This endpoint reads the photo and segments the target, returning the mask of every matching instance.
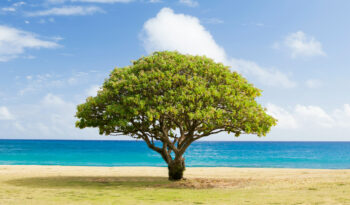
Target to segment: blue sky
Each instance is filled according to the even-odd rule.
[[[263,96],[258,99],[267,109],[269,113],[279,119],[279,123],[266,137],[244,136],[233,140],[272,140],[276,141],[295,140],[341,140],[346,141],[350,140],[350,105],[349,84],[350,69],[349,54],[350,44],[349,1],[296,0],[274,1],[247,1],[143,0],[1,0],[0,8],[0,138],[81,139],[130,139],[126,137],[99,136],[96,129],[81,130],[74,128],[75,105],[83,102],[87,96],[94,95],[106,77],[113,68],[129,65],[130,61],[157,50],[177,50],[184,53],[205,55],[231,66],[231,69],[239,72],[263,91]],[[222,134],[207,138],[209,140],[232,140],[233,136]]]

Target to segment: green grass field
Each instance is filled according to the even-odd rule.
[[[33,204],[37,205],[44,204],[259,204],[343,204],[350,204],[350,170],[307,170],[285,169],[206,168],[187,168],[186,173],[186,180],[178,182],[169,182],[166,177],[166,168],[138,167],[107,168],[99,167],[68,167],[46,166],[0,166],[0,204]]]

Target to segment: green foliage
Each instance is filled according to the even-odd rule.
[[[98,127],[101,135],[120,134],[143,139],[147,136],[158,140],[165,141],[164,137],[174,139],[179,143],[183,142],[186,138],[190,138],[190,142],[209,135],[221,132],[233,133],[236,137],[243,133],[252,134],[265,135],[276,122],[274,118],[265,113],[265,109],[254,100],[261,95],[261,90],[257,89],[238,73],[230,71],[228,67],[203,56],[184,55],[177,52],[156,52],[149,56],[138,59],[130,66],[122,68],[115,68],[111,73],[109,78],[104,82],[103,87],[96,97],[89,97],[84,104],[78,106],[76,115],[79,120],[75,123],[78,128],[93,127]]]

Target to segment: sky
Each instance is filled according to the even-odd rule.
[[[22,0],[0,0],[0,139],[132,139],[126,136],[116,137],[98,135],[98,130],[90,128],[82,130],[75,128],[75,113],[76,105],[83,103],[88,96],[94,96],[112,69],[129,65],[131,61],[160,50],[176,50],[182,53],[207,56],[230,67],[241,74],[257,87],[263,90],[263,95],[257,99],[279,122],[266,137],[259,138],[254,135],[243,135],[238,138],[224,133],[206,138],[205,140],[266,141],[350,141],[350,63],[349,59],[350,41],[350,1],[346,0],[286,0],[282,1],[268,0],[202,0]]]

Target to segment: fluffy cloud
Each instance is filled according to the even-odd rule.
[[[268,104],[266,108],[267,108],[267,113],[278,119],[278,127],[287,129],[291,129],[298,128],[298,124],[296,120],[293,115],[284,109],[276,105],[272,104]]]
[[[192,0],[179,0],[179,3],[183,4],[190,7],[196,7],[200,4],[196,1]]]
[[[213,37],[208,30],[200,24],[198,18],[192,16],[181,14],[175,14],[170,8],[163,8],[157,15],[156,17],[152,18],[145,22],[141,38],[143,41],[145,49],[149,53],[159,50],[176,50],[180,52],[195,55],[205,55],[212,58],[218,62],[222,62],[231,66],[235,70],[237,70],[245,75],[254,76],[261,82],[273,86],[293,87],[297,84],[288,78],[288,76],[276,70],[271,69],[269,70],[261,67],[256,63],[245,60],[237,59],[228,57],[224,49],[216,43]]]
[[[26,49],[55,48],[60,46],[56,42],[52,41],[43,40],[39,39],[37,35],[29,32],[25,31],[6,26],[0,26],[0,62],[5,62],[10,60],[16,58],[25,52]]]
[[[53,16],[51,15],[60,16],[67,16],[76,15],[80,16],[87,15],[91,15],[95,13],[101,13],[105,12],[100,8],[95,6],[82,7],[84,6],[66,6],[68,7],[53,8],[46,10],[32,12],[27,14],[27,15],[32,17],[37,16]]]
[[[208,56],[219,62],[223,62],[226,61],[226,55],[224,49],[217,44],[210,33],[201,25],[199,19],[191,16],[180,14],[174,14],[172,10],[168,8],[163,8],[157,15],[156,17],[149,20],[145,23],[143,28],[145,32],[143,38],[145,48],[148,53],[158,50],[178,50],[179,52],[191,54],[204,55]]]
[[[0,109],[0,120],[13,120],[14,118],[14,117],[10,112],[7,107],[3,106],[1,106]]]
[[[333,130],[337,128],[343,128],[350,129],[350,104],[344,104],[342,108],[335,109],[335,111],[327,112],[319,106],[315,106],[309,105],[310,106],[301,105],[297,105],[292,109],[288,110],[273,104],[267,104],[267,112],[279,120],[277,127],[281,129],[303,130],[306,134],[308,130],[313,130],[316,132],[320,130]]]
[[[314,37],[310,36],[309,36],[302,31],[297,31],[297,32],[287,35],[282,43],[275,43],[274,47],[277,49],[285,48],[289,51],[292,58],[303,57],[321,56],[325,56],[327,54],[323,51],[321,42],[317,41]]]

